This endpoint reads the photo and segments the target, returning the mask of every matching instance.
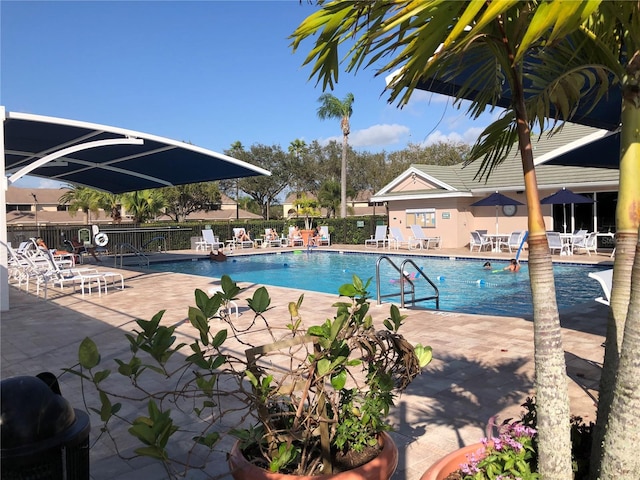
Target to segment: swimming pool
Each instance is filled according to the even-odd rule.
[[[375,266],[379,255],[374,254],[315,251],[309,253],[305,251],[241,256],[229,258],[227,262],[185,261],[152,264],[149,268],[154,270],[198,275],[218,278],[226,274],[236,281],[278,286],[335,294],[341,284],[350,282],[354,273],[364,280],[371,277],[373,281],[369,289],[371,296],[376,297]],[[506,266],[508,261],[493,261],[493,270],[485,270],[481,259],[452,259],[439,257],[388,255],[399,266],[405,258],[411,258],[437,285],[440,291],[440,310],[480,314],[519,316],[533,314],[527,264],[524,263],[519,273],[496,271]],[[598,282],[588,277],[588,272],[600,270],[604,267],[576,265],[553,264],[559,310],[590,301],[602,294]],[[382,262],[380,272],[381,294],[400,291],[397,282],[398,273],[386,262]],[[423,282],[416,282],[416,298],[429,296],[431,292]],[[435,302],[425,302],[419,305],[428,308],[435,308]],[[399,302],[399,296],[384,300]]]

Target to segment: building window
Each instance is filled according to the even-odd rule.
[[[15,211],[31,211],[31,205],[25,204],[7,204],[6,208],[6,212]]]
[[[68,205],[57,205],[57,211],[68,211]]]
[[[427,209],[410,209],[406,210],[406,225],[409,226],[414,225],[418,225],[425,228],[436,228],[436,212],[435,208],[429,208]]]

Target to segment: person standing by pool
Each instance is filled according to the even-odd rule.
[[[510,260],[510,264],[506,267],[503,269],[513,272],[518,272],[520,269],[520,265],[518,261],[515,258]]]

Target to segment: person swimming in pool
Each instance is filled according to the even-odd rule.
[[[510,260],[510,264],[506,267],[503,269],[505,270],[513,272],[518,272],[520,269],[520,265],[518,261],[515,258]]]
[[[492,268],[491,263],[488,261],[484,263],[483,266],[484,269],[491,270]]]

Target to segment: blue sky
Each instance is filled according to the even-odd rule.
[[[324,92],[309,78],[310,68],[301,66],[312,44],[307,42],[293,55],[288,37],[302,20],[318,7],[294,0],[172,2],[174,1],[48,2],[0,1],[1,26],[1,58],[0,103],[9,111],[39,114],[110,125],[186,141],[221,153],[237,140],[247,147],[255,143],[280,144],[285,151],[293,139],[325,141],[340,137],[339,121],[317,119],[318,97]],[[342,73],[333,94],[342,99],[350,91],[355,97],[350,144],[357,149],[374,151],[403,149],[409,143],[431,143],[449,140],[472,142],[491,119],[488,115],[474,122],[464,117],[464,111],[455,109],[445,97],[418,91],[403,110],[386,102],[383,79],[374,77],[374,71],[367,69],[354,75]],[[43,180],[27,179],[17,186],[51,186]]]

